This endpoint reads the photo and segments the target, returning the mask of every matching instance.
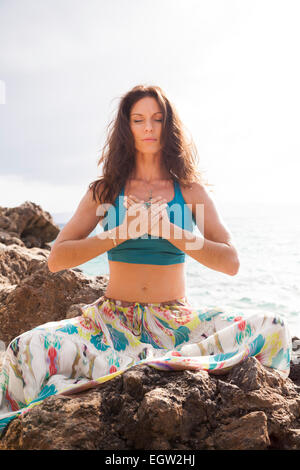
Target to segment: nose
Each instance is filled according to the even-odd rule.
[[[148,132],[152,131],[153,127],[153,124],[151,120],[146,120],[145,123],[145,131],[149,131]]]

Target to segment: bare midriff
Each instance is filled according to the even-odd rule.
[[[113,261],[109,261],[110,273],[109,283],[105,292],[105,296],[109,298],[131,302],[141,302],[148,303],[161,302],[179,299],[186,296],[185,267],[185,263],[181,263],[172,265],[146,265]]]

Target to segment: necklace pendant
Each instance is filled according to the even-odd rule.
[[[150,195],[148,201],[144,203],[147,208],[149,208],[151,204],[152,196],[152,188],[150,191]]]

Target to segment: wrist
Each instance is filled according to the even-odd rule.
[[[176,244],[177,247],[180,247],[180,249],[186,249],[187,243],[191,243],[195,242],[199,238],[203,246],[203,242],[204,238],[203,236],[198,236],[198,237],[192,232],[188,230],[184,229],[179,226],[175,224],[171,224],[171,228],[169,240],[172,243]]]
[[[111,240],[112,242],[112,248],[114,248],[124,241],[125,240],[121,240],[119,234],[119,227],[116,227],[111,229],[106,232],[107,236],[107,238]]]
[[[116,246],[122,243],[128,239],[127,234],[127,233],[124,229],[123,225],[121,225],[109,230],[109,238],[111,238],[114,244],[114,246]]]
[[[116,236],[114,232],[114,229],[110,229],[105,232],[106,234],[106,238],[111,240],[113,243],[112,249],[113,248],[116,246],[117,246],[116,237]]]

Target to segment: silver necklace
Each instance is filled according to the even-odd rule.
[[[151,204],[152,196],[152,189],[151,187],[150,194],[148,201],[147,201],[144,203],[147,208],[149,208]]]
[[[152,187],[150,190],[150,195],[148,199],[148,201],[144,202],[144,205],[148,208],[150,207],[152,198],[153,198],[152,195]]]

